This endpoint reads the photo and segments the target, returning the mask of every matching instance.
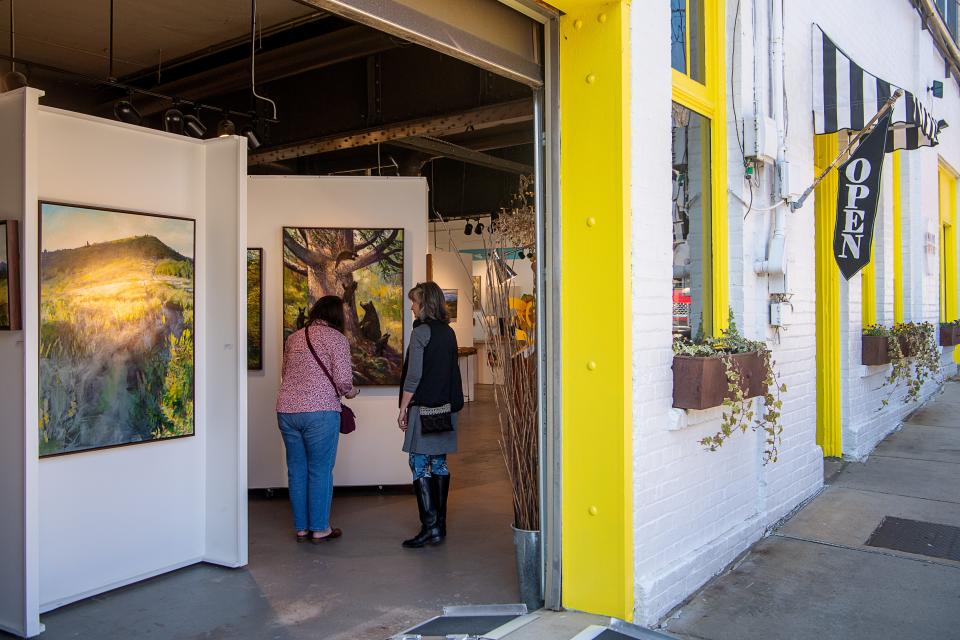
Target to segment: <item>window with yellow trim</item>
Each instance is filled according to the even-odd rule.
[[[704,335],[718,335],[726,327],[727,315],[726,150],[725,81],[724,4],[719,0],[669,0],[671,11],[671,65],[673,69],[672,165],[673,287],[673,330],[675,336],[695,337],[701,329]]]

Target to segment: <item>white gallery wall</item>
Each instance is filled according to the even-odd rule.
[[[20,543],[25,571],[25,627],[11,630],[27,636],[40,632],[37,613],[201,560],[236,567],[246,563],[246,448],[245,303],[245,141],[237,137],[202,141],[39,106],[40,91],[24,90],[19,114],[5,109],[17,96],[4,95],[0,107],[1,126],[18,117],[30,123],[22,151],[24,324],[22,366],[2,368],[0,389],[21,387],[23,414],[19,427],[24,437],[15,441],[24,460],[25,543]],[[195,436],[38,459],[39,210],[38,200],[195,219]],[[2,529],[0,548],[14,547],[15,539]]]
[[[443,290],[456,290],[458,294],[458,308],[457,317],[450,323],[456,334],[458,347],[472,347],[474,342],[474,333],[472,294],[472,256],[442,251],[433,251],[431,255],[433,264],[433,279]]]
[[[424,178],[368,177],[251,176],[248,180],[248,208],[247,247],[263,247],[263,371],[248,371],[249,477],[251,488],[287,487],[284,447],[277,427],[276,400],[280,382],[283,334],[282,323],[282,230],[284,226],[304,227],[404,228],[404,293],[416,283],[426,278],[427,230],[427,184]],[[357,415],[357,431],[340,438],[334,479],[336,486],[357,486],[405,484],[411,480],[406,456],[401,450],[403,437],[396,424],[399,388],[395,386],[362,387],[359,397],[347,402]],[[404,323],[404,348],[409,342],[412,320],[408,313]]]

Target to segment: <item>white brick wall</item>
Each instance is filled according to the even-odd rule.
[[[762,466],[763,435],[738,433],[719,452],[706,452],[696,442],[719,429],[719,410],[684,412],[672,409],[671,337],[670,114],[669,2],[634,2],[631,7],[632,105],[632,228],[633,382],[635,622],[652,624],[723,568],[777,521],[822,487],[822,452],[816,444],[815,290],[813,197],[801,211],[788,215],[788,285],[794,309],[789,327],[777,336],[767,324],[768,280],[753,273],[754,260],[765,255],[772,214],[747,210],[733,195],[729,197],[730,301],[741,330],[748,338],[768,340],[788,391],[783,398],[784,435],[779,463]],[[937,154],[960,169],[960,93],[955,82],[943,79],[943,66],[908,0],[810,0],[804,3],[786,3],[786,86],[789,116],[788,152],[794,189],[802,189],[813,180],[811,24],[817,22],[856,61],[873,73],[926,97],[927,104],[953,125],[936,149],[903,153],[906,319],[937,321],[939,310],[937,259],[928,274],[923,263],[923,233],[937,217]],[[844,454],[861,458],[912,409],[895,398],[884,412],[875,410],[887,392],[880,387],[886,368],[860,366],[860,276],[841,286]],[[752,113],[754,89],[754,0],[741,0],[735,59],[732,55],[734,0],[727,0],[727,63],[735,81],[728,89],[728,103],[735,96],[739,118]],[[879,321],[892,323],[892,278],[891,181],[886,177],[883,209],[876,242]],[[728,105],[729,189],[743,200],[750,199]],[[757,173],[754,206],[767,208],[771,204],[772,169]],[[758,0],[757,56],[767,60],[765,1]],[[945,99],[933,101],[923,89],[935,78],[945,82]],[[758,93],[765,113],[768,64],[762,63]]]

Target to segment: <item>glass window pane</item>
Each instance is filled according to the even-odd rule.
[[[701,83],[706,83],[705,64],[705,49],[704,0],[688,0],[689,10],[687,32],[689,40],[689,47],[690,67],[689,74],[692,79]]]
[[[675,336],[696,337],[700,330],[709,335],[712,328],[710,285],[712,258],[710,158],[710,121],[702,115],[673,102],[672,143],[672,173],[673,177],[672,206],[673,246],[673,331]]]
[[[672,67],[678,71],[685,74],[687,73],[686,64],[686,0],[670,0],[671,4],[671,59]]]

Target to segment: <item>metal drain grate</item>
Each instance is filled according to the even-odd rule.
[[[478,616],[440,616],[405,632],[409,635],[416,635],[428,637],[444,637],[451,635],[481,636],[519,617],[519,615],[480,615]]]
[[[886,516],[865,544],[868,546],[884,548],[937,558],[960,561],[960,527]]]

